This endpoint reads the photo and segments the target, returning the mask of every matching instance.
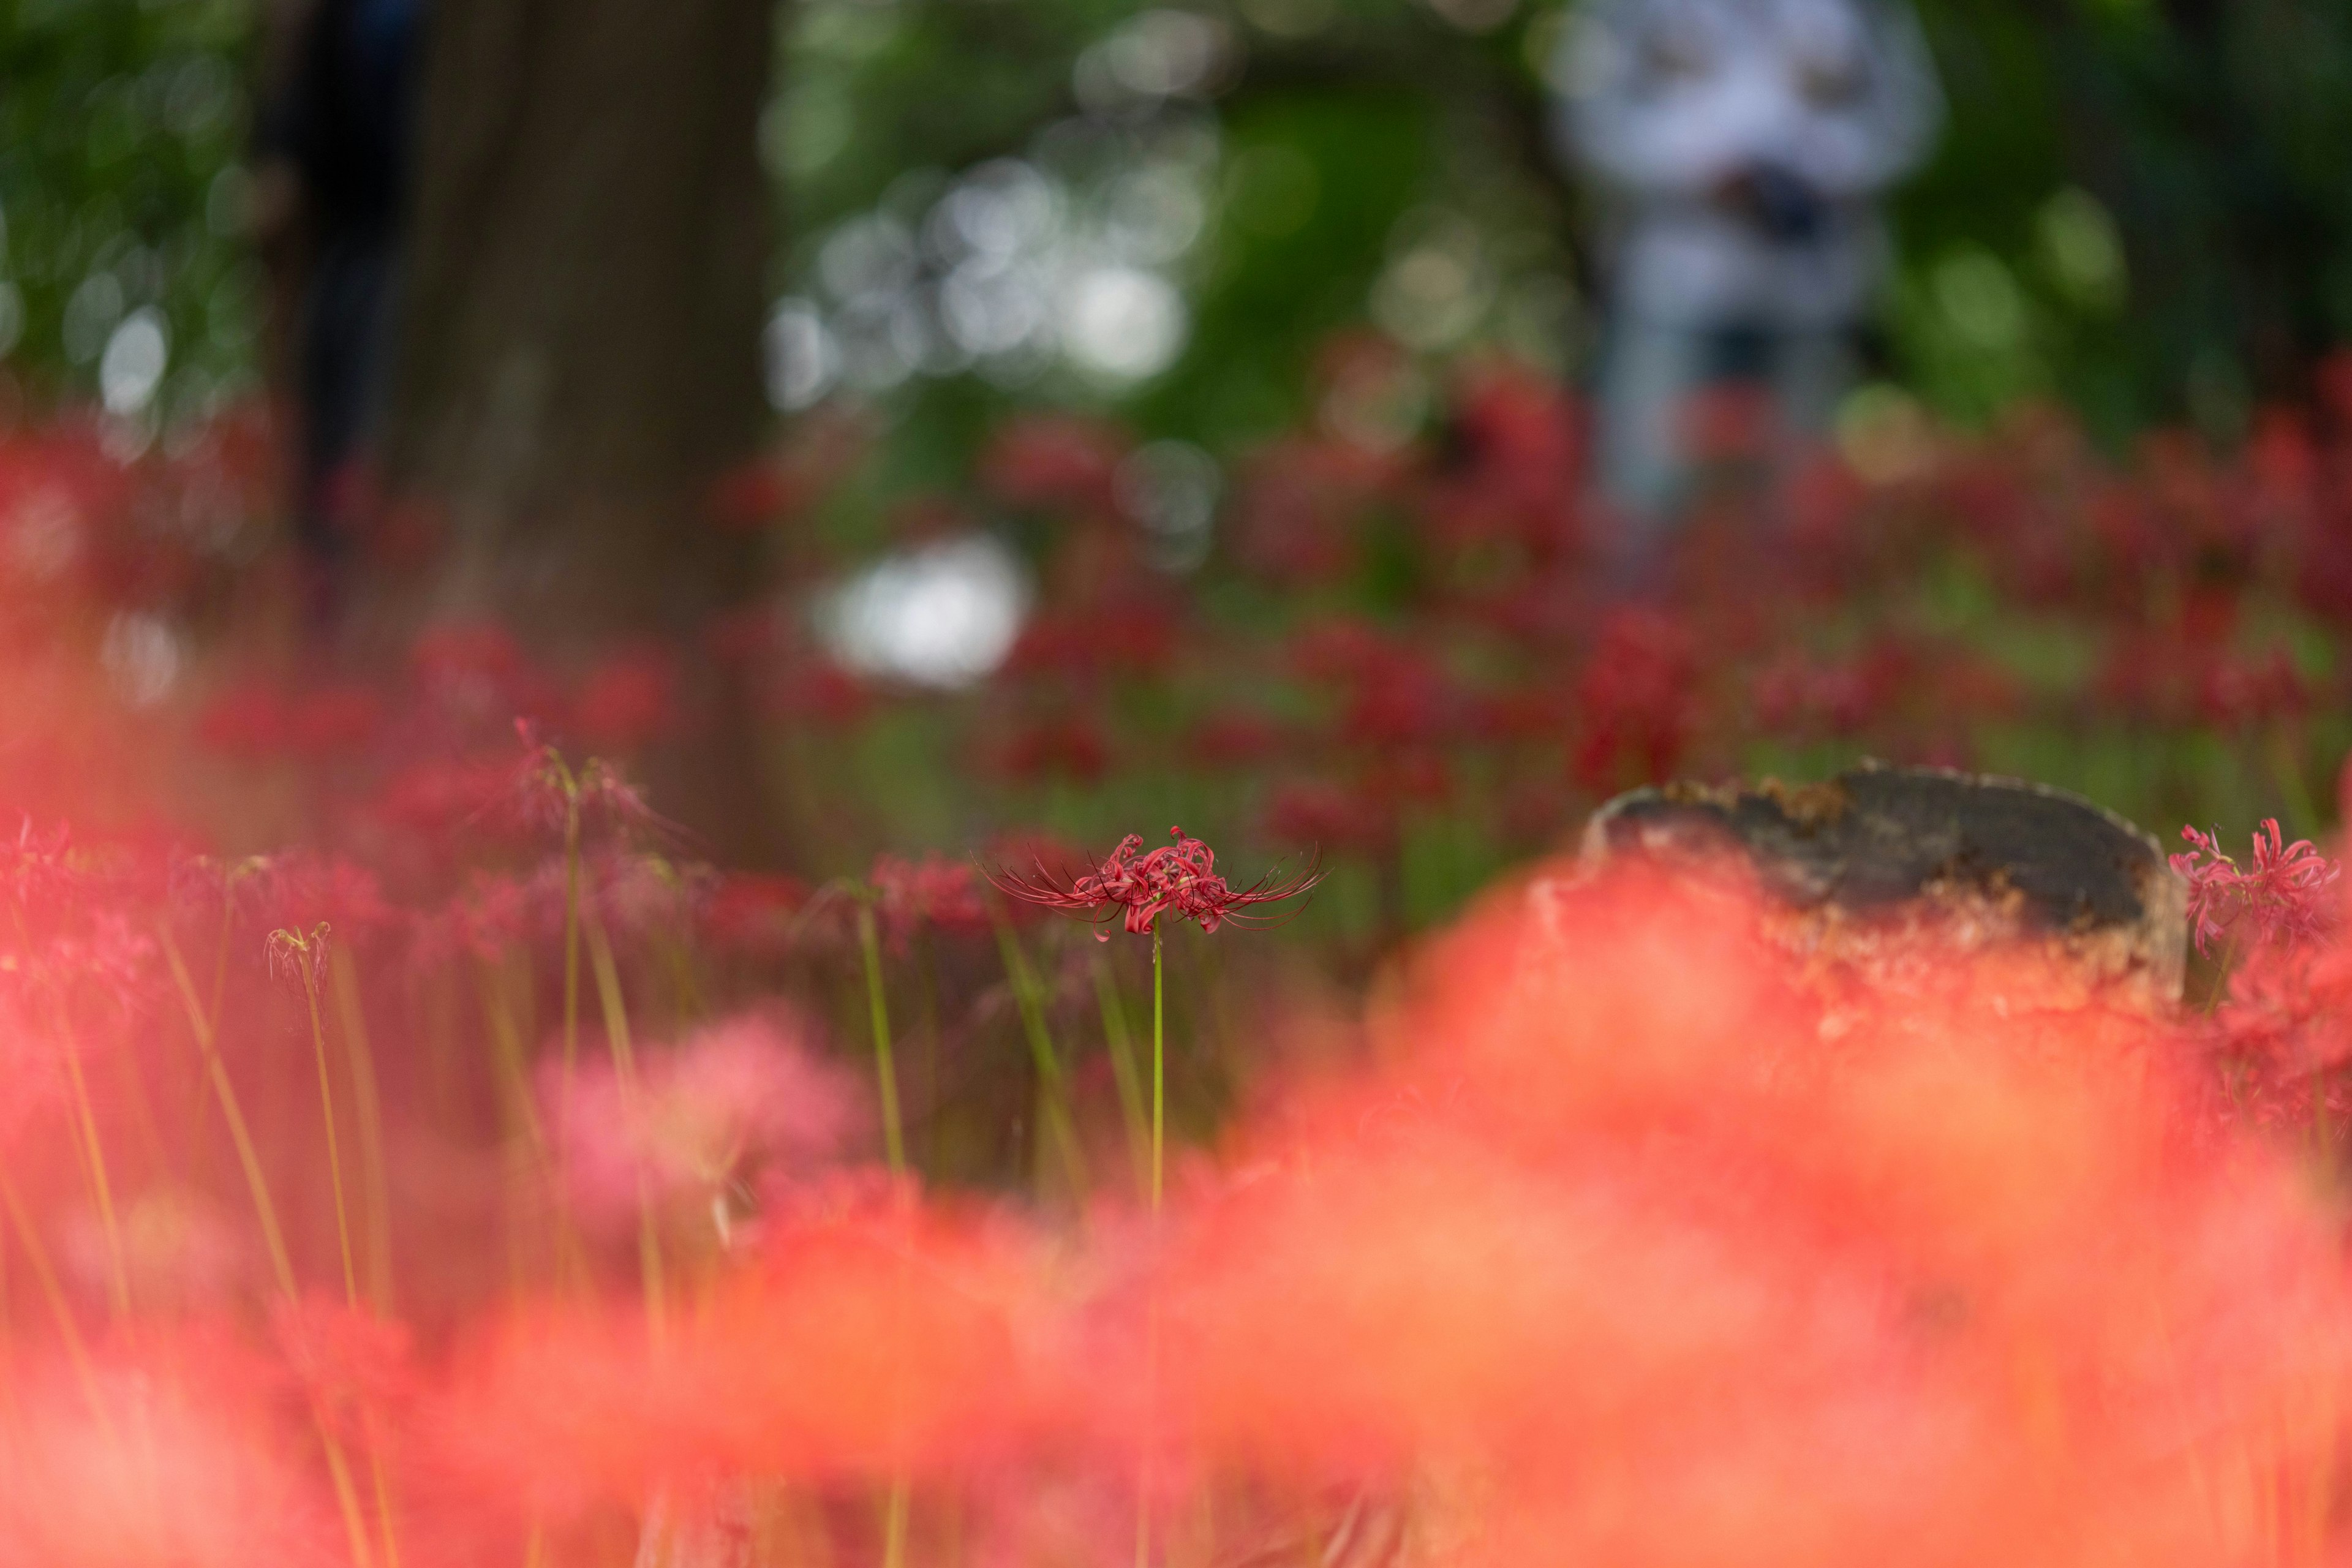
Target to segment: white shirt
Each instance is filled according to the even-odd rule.
[[[1875,198],[1926,158],[1942,118],[1943,102],[1917,22],[1898,0],[1590,0],[1568,32],[1557,78],[1562,89],[1558,130],[1564,152],[1596,176],[1617,208],[1609,250],[1621,308],[1653,320],[1689,325],[1742,321],[1766,326],[1829,327],[1859,319],[1884,274],[1888,244]],[[1782,188],[1803,194],[1801,219],[1777,235],[1719,193],[1735,177],[1764,167],[1780,172]]]

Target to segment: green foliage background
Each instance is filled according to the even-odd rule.
[[[1887,322],[1885,370],[1948,415],[1982,420],[2019,395],[2059,395],[2113,439],[2154,420],[2187,418],[2227,437],[2263,396],[2296,394],[2317,355],[2352,331],[2352,192],[2341,150],[2352,142],[2352,0],[1919,0],[1952,102],[1949,132],[1935,164],[1900,199],[1902,268]],[[1170,109],[1214,141],[1213,222],[1179,269],[1192,317],[1187,353],[1164,376],[1116,391],[1048,376],[1009,391],[971,375],[918,379],[887,398],[909,479],[943,477],[1007,404],[1113,405],[1147,428],[1226,447],[1295,417],[1315,348],[1334,330],[1367,320],[1369,296],[1407,233],[1436,205],[1474,232],[1498,303],[1475,333],[1574,369],[1591,341],[1591,278],[1578,258],[1579,197],[1543,153],[1544,64],[1568,6],[1538,0],[1234,0],[1199,7],[1228,26],[1244,63],[1203,100]],[[168,319],[173,353],[163,413],[194,410],[254,384],[259,279],[242,241],[240,174],[259,23],[257,0],[0,0],[0,343],[17,399],[89,396],[106,331],[128,311],[152,305]],[[773,282],[779,298],[804,291],[824,237],[845,219],[919,197],[978,163],[1033,151],[1042,131],[1077,113],[1075,63],[1142,8],[1125,0],[803,0],[780,15],[778,92],[763,134],[782,220]],[[1313,188],[1297,222],[1253,222],[1250,170],[1284,169]]]

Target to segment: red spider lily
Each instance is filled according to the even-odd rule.
[[[411,1331],[405,1323],[385,1319],[316,1290],[280,1303],[270,1312],[270,1330],[287,1368],[308,1396],[318,1418],[347,1440],[364,1437],[367,1413],[382,1413],[405,1402],[414,1392]]]
[[[730,531],[751,532],[765,527],[787,511],[790,488],[774,464],[764,459],[751,460],[725,473],[712,483],[705,500],[709,519],[720,529]]]
[[[1118,511],[1118,471],[1132,441],[1123,431],[1109,423],[1066,416],[1041,416],[1013,420],[1000,430],[982,462],[982,481],[989,490],[1013,506],[1098,517],[1116,516]]]
[[[339,858],[299,851],[249,862],[238,868],[235,889],[254,902],[258,923],[266,929],[305,929],[327,921],[344,941],[363,939],[393,928],[402,917],[384,897],[376,876],[367,868]]]
[[[1111,768],[1114,753],[1112,739],[1098,716],[1077,710],[1051,715],[1011,727],[983,755],[996,770],[1015,780],[1027,782],[1063,777],[1085,784],[1097,784]]]
[[[410,658],[417,704],[446,731],[478,741],[488,739],[520,713],[543,712],[560,706],[560,690],[530,660],[511,637],[493,626],[448,626],[434,629],[419,638]]]
[[[1231,528],[1239,559],[1250,571],[1287,585],[1311,585],[1337,582],[1353,574],[1360,563],[1362,521],[1380,507],[1402,475],[1395,460],[1340,440],[1294,438],[1274,444],[1244,465],[1232,512]]]
[[[926,926],[950,932],[986,931],[990,922],[978,876],[970,865],[932,856],[917,860],[884,854],[874,862],[866,879],[875,895],[877,910],[886,939],[897,952],[903,952],[916,929]]]
[[[384,704],[381,695],[365,686],[337,682],[295,695],[285,709],[282,747],[289,753],[318,763],[352,755],[375,739],[383,722]]]
[[[525,750],[506,777],[502,798],[488,803],[486,810],[505,812],[525,824],[550,833],[598,826],[621,836],[648,829],[660,836],[676,830],[650,808],[641,793],[603,759],[592,758],[575,771],[555,746],[542,740],[530,721],[517,720],[514,731]]]
[[[1752,674],[1749,700],[1759,727],[1769,734],[1852,733],[1866,726],[1891,695],[1890,683],[1881,679],[1883,668],[1864,660],[1816,661],[1792,651],[1770,661]]]
[[[802,419],[782,448],[753,458],[719,476],[705,495],[707,514],[717,528],[736,532],[754,532],[803,515],[834,489],[868,445],[863,418],[828,409],[814,411]]]
[[[28,932],[0,974],[15,986],[46,986],[52,996],[61,997],[85,981],[94,988],[95,1000],[115,1005],[128,1005],[142,984],[152,977],[155,945],[150,936],[118,908],[95,909],[60,930],[53,926]]]
[[[2311,710],[2314,693],[2289,654],[2278,648],[2262,656],[2236,656],[2226,653],[2209,661],[2203,669],[2199,701],[2207,722],[2225,730],[2245,730],[2274,720],[2300,718]]]
[[[2257,947],[2231,970],[2227,997],[2192,1027],[2193,1045],[2207,1059],[2215,1121],[2296,1135],[2326,1121],[2343,1126],[2352,1107],[2352,1085],[2342,1073],[2352,1048],[2344,1023],[2352,1017],[2352,952],[2333,943]]]
[[[1483,555],[1489,571],[1571,558],[1581,542],[1581,414],[1570,396],[1546,377],[1498,363],[1477,367],[1456,390],[1441,470],[1427,486],[1426,509],[1432,540],[1463,565]]]
[[[827,661],[809,659],[779,673],[769,689],[768,701],[771,710],[782,718],[821,728],[846,730],[863,719],[874,704],[871,690],[854,675]]]
[[[1383,856],[1395,852],[1400,832],[1396,803],[1363,787],[1353,787],[1332,779],[1309,779],[1286,782],[1273,793],[1265,810],[1266,834],[1282,842],[1313,842],[1337,853]]]
[[[1280,754],[1286,737],[1286,727],[1275,718],[1254,710],[1239,707],[1208,714],[1192,727],[1181,749],[1185,759],[1210,771],[1246,769],[1264,763]]]
[[[612,938],[645,939],[688,931],[713,877],[700,867],[677,865],[663,857],[607,848],[584,858],[580,892],[584,907],[592,908]],[[562,893],[560,862],[550,861],[541,871],[547,902],[554,921],[550,929],[560,929]]]
[[[529,888],[519,878],[476,873],[469,879],[467,887],[436,915],[422,923],[415,957],[425,966],[446,956],[466,955],[491,962],[525,942],[532,931],[532,899]]]
[[[1180,627],[1174,616],[1163,605],[1130,599],[1118,603],[1037,616],[1024,626],[1003,668],[1003,676],[1012,678],[1059,674],[1087,678],[1108,672],[1147,678],[1165,676],[1178,645]]]
[[[699,904],[699,935],[716,952],[765,961],[788,957],[814,943],[837,947],[844,936],[840,921],[816,922],[810,887],[798,879],[780,874],[730,873],[717,878]]]
[[[626,648],[605,658],[582,681],[572,706],[573,718],[583,742],[604,751],[632,752],[667,735],[676,727],[677,673],[671,656],[656,646]]]
[[[1676,618],[1654,610],[1636,607],[1617,612],[1603,625],[1595,649],[1575,685],[1580,724],[1571,764],[1576,780],[1596,793],[1671,777],[1697,723],[1698,649],[1689,629]]]
[[[1244,910],[1304,896],[1320,882],[1323,873],[1314,868],[1278,881],[1273,876],[1238,890],[1214,870],[1214,854],[1206,844],[1172,826],[1173,844],[1145,853],[1140,836],[1129,835],[1094,873],[1061,884],[1040,863],[1030,879],[993,873],[990,882],[1008,897],[1045,909],[1100,922],[1122,910],[1124,928],[1131,934],[1150,934],[1159,917],[1166,912],[1195,921],[1204,932],[1213,933],[1225,922],[1243,923],[1256,919]],[[1097,940],[1108,940],[1108,931],[1097,930]]]
[[[2170,867],[2189,882],[2189,917],[2200,951],[2210,953],[2213,942],[2242,921],[2248,923],[2255,944],[2305,942],[2334,927],[2340,913],[2329,893],[2340,878],[2341,867],[2325,858],[2308,839],[2286,845],[2276,819],[2265,819],[2252,837],[2252,866],[2244,870],[2219,847],[2218,835],[2183,826],[2182,838],[2195,847],[2189,853],[2170,856]]]
[[[1478,707],[1444,662],[1426,644],[1398,638],[1355,618],[1334,617],[1309,623],[1295,636],[1288,652],[1289,662],[1302,678],[1337,687],[1339,697],[1339,738],[1345,743],[1372,748],[1447,742],[1477,727]]]
[[[706,1210],[770,1166],[795,1175],[839,1152],[858,1123],[856,1087],[843,1073],[814,1056],[800,1027],[784,1016],[750,1015],[722,1021],[701,1030],[676,1048],[649,1053],[634,1076],[624,1077],[611,1063],[582,1067],[565,1083],[551,1063],[541,1087],[563,1158],[564,1178],[583,1217],[614,1224],[634,1221],[641,1205],[688,1204]]]
[[[289,720],[287,697],[270,684],[259,681],[242,681],[220,689],[206,704],[198,718],[195,733],[200,742],[211,750],[246,760],[263,760],[283,750],[288,742]]]
[[[75,858],[70,826],[61,822],[46,833],[37,833],[26,816],[12,841],[0,841],[0,888],[5,888],[20,921],[33,913],[49,913],[88,886],[89,879],[89,868]]]

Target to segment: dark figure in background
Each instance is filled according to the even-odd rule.
[[[294,519],[306,605],[314,627],[332,623],[348,591],[351,565],[370,494],[367,458],[392,371],[399,248],[407,206],[423,0],[306,0],[283,10],[257,127],[255,225],[275,279],[280,324],[277,370],[296,413]]]

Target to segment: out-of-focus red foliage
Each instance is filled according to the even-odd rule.
[[[990,490],[1015,506],[1059,510],[1087,518],[1109,518],[1118,513],[1118,474],[1130,441],[1116,426],[1068,416],[1044,416],[1012,422],[998,433],[981,464],[981,480]]]
[[[730,525],[776,529],[777,595],[700,629],[699,651],[630,646],[558,666],[489,625],[443,626],[376,668],[289,658],[256,602],[268,449],[241,424],[134,452],[95,422],[0,433],[0,1564],[635,1563],[699,1519],[794,1560],[883,1561],[898,1519],[911,1561],[1057,1563],[1132,1553],[1140,1511],[1168,1562],[1332,1562],[1377,1542],[1400,1563],[2326,1563],[2347,1559],[2347,1286],[2333,1207],[2352,1122],[2352,966],[2332,863],[2272,826],[2242,867],[2203,835],[2188,858],[2211,1007],[2158,1017],[2029,952],[1919,944],[1868,974],[1785,948],[1781,919],[1738,883],[1539,867],[1381,971],[1362,1012],[1272,1028],[1247,987],[1304,952],[1170,943],[1165,1016],[1138,1000],[1134,954],[1010,919],[967,858],[881,854],[1044,815],[1068,831],[1159,799],[1344,859],[1384,939],[1626,784],[1743,769],[1763,746],[1952,759],[2108,734],[2167,791],[2225,773],[2298,814],[2336,725],[2352,574],[2352,367],[2234,453],[2170,436],[2111,462],[2047,409],[1970,440],[1916,420],[1883,438],[1784,462],[1746,405],[1708,409],[1704,503],[1638,600],[1605,574],[1573,397],[1492,365],[1451,382],[1360,338],[1331,355],[1317,424],[1241,455],[1197,584],[1136,516],[1133,437],[1106,421],[1035,420],[999,433],[972,494],[893,503],[836,491],[860,437],[824,422],[710,498]],[[809,596],[839,573],[834,522],[881,544],[1002,524],[1031,555],[1039,602],[1003,664],[967,696],[864,684],[825,653]],[[691,724],[685,671],[709,653],[747,693],[805,878],[704,867],[609,758],[662,752]],[[1006,844],[991,857],[1050,907],[1213,926],[1305,885],[1229,886],[1198,838],[1097,859]],[[1140,1061],[1165,1068],[1176,1177],[1157,1215],[1062,1171],[1137,1166],[1152,1133]],[[878,1071],[896,1074],[916,1179],[857,1167]],[[324,962],[271,982],[271,933],[322,931]],[[861,913],[888,939],[864,967]]]
[[[641,1208],[685,1205],[724,1222],[727,1205],[750,1194],[762,1173],[780,1171],[803,1180],[849,1141],[857,1100],[842,1076],[816,1059],[790,1021],[747,1015],[711,1026],[673,1048],[653,1053],[641,1067],[615,1062],[578,1068],[567,1078],[551,1063],[540,1089],[563,1155],[562,1168],[579,1213],[600,1223],[634,1225]]]
[[[214,1336],[198,1336],[165,1355],[109,1357],[79,1381],[62,1365],[16,1364],[8,1369],[13,1396],[0,1415],[0,1461],[8,1481],[0,1490],[0,1563],[10,1568],[247,1568],[260,1562],[311,1568],[348,1563],[343,1535],[307,1463],[303,1431],[267,1397],[267,1371],[250,1352]]]
[[[1155,1244],[1136,1220],[1106,1228],[1083,1265],[1029,1225],[955,1209],[853,1208],[820,1224],[780,1226],[691,1324],[651,1339],[635,1313],[529,1312],[457,1364],[439,1428],[474,1481],[575,1511],[727,1474],[979,1488],[1017,1536],[1073,1475],[1121,1495],[1143,1464],[1170,1515],[1193,1489],[1252,1476],[1254,1502],[1219,1519],[1228,1546],[1337,1489],[1404,1513],[1422,1561],[1842,1562],[2321,1562],[2334,1544],[2339,1400],[2352,1339],[2335,1222],[2268,1147],[2210,1129],[2176,1031],[2030,952],[1924,951],[1896,982],[1856,974],[1808,980],[1739,886],[1556,869],[1536,874],[1438,942],[1368,1026],[1384,1065],[1372,1073],[1299,1081],[1265,1100],[1211,1166],[1192,1170]]]
[[[1687,626],[1658,611],[1634,607],[1616,613],[1605,622],[1575,688],[1578,732],[1571,767],[1579,783],[1603,796],[1618,788],[1671,778],[1696,727],[1698,670],[1696,639]]]

